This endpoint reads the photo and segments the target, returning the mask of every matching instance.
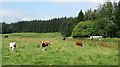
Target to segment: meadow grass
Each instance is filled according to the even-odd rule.
[[[12,34],[3,34],[2,39],[2,61],[3,65],[38,65],[118,65],[118,44],[117,42],[118,38],[106,38],[99,40],[100,39],[95,39],[92,41],[89,40],[85,38],[81,39],[74,39],[66,38],[65,42],[64,40],[63,42],[62,37],[60,34],[61,33],[14,33]],[[53,43],[52,45],[48,46],[46,51],[42,51],[41,43],[42,39],[44,41],[49,41]],[[16,42],[17,47],[17,51],[15,53],[14,51],[12,52],[10,51],[9,44],[12,41]],[[83,43],[85,47],[81,48],[80,47],[75,45],[75,41],[79,41]],[[6,35],[10,36],[8,38],[4,38],[5,35]],[[104,46],[105,45],[107,46]]]
[[[2,66],[2,35],[0,33],[0,66]]]

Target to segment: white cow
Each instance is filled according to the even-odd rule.
[[[90,36],[90,38],[97,38],[95,39],[99,38],[102,38],[102,36]]]
[[[16,42],[10,42],[9,46],[10,44],[10,48],[12,51],[16,50]]]

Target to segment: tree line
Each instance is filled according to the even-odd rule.
[[[64,33],[66,30],[66,34],[67,32],[67,30],[72,30],[68,32],[71,32],[68,34],[63,35],[65,34],[62,35],[66,36],[70,36],[70,35],[72,31],[73,27],[72,28],[72,29],[69,28],[73,25],[74,25],[74,23],[78,24],[74,21],[76,21],[76,18],[71,17],[67,18],[68,17],[63,17],[61,18],[54,18],[50,20],[38,20],[24,21],[19,21],[15,23],[7,24],[4,22],[2,24],[2,32],[1,33],[5,34],[6,33],[10,33],[19,32],[17,33],[26,32],[31,32],[40,33],[55,32],[59,32]]]
[[[98,9],[94,10],[92,10],[90,9],[85,12],[85,15],[82,16],[84,16],[84,20],[80,21],[75,27],[72,32],[72,36],[75,37],[77,36],[86,37],[94,35],[98,35],[102,36],[100,35],[107,37],[120,37],[120,0],[118,3],[114,2],[115,3],[109,2],[105,2],[104,4],[100,5],[99,5]]]
[[[120,2],[116,3],[117,2],[111,3],[113,2],[105,2],[105,3],[101,5],[100,4],[98,8],[94,10],[90,9],[86,11],[85,12],[84,14],[82,10],[81,9],[77,17],[67,17],[55,18],[48,20],[39,20],[23,21],[19,21],[15,23],[7,24],[4,22],[3,21],[0,25],[2,25],[2,29],[0,28],[2,31],[0,33],[4,34],[5,33],[11,33],[20,32],[18,33],[25,32],[33,32],[40,33],[45,32],[43,33],[52,32],[60,32],[62,36],[66,37],[68,36],[79,37],[77,36],[86,37],[93,35],[100,35],[110,37],[120,37]]]

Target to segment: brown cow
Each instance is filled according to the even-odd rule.
[[[43,49],[42,48],[43,51],[47,49],[44,47],[50,46],[48,45],[53,44],[47,41],[42,41],[42,45]]]
[[[51,44],[53,44],[47,41],[42,41],[42,47],[45,47]]]
[[[76,42],[76,45],[82,47],[83,47],[83,46],[82,42]]]

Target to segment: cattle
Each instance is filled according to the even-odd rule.
[[[93,38],[88,38],[89,40],[93,40]]]
[[[16,49],[16,42],[10,42],[9,46],[10,46],[11,51],[15,51]]]
[[[83,46],[82,42],[76,42],[76,45],[82,47],[83,47]]]
[[[65,40],[65,37],[62,39]]]
[[[102,36],[90,36],[91,39],[94,38],[92,39],[96,38],[94,39],[102,38]]]
[[[7,34],[5,37],[4,35],[4,38],[8,38]]]
[[[41,50],[45,51],[47,46],[50,46],[48,45],[53,44],[47,41],[42,41],[42,45],[43,49]]]

